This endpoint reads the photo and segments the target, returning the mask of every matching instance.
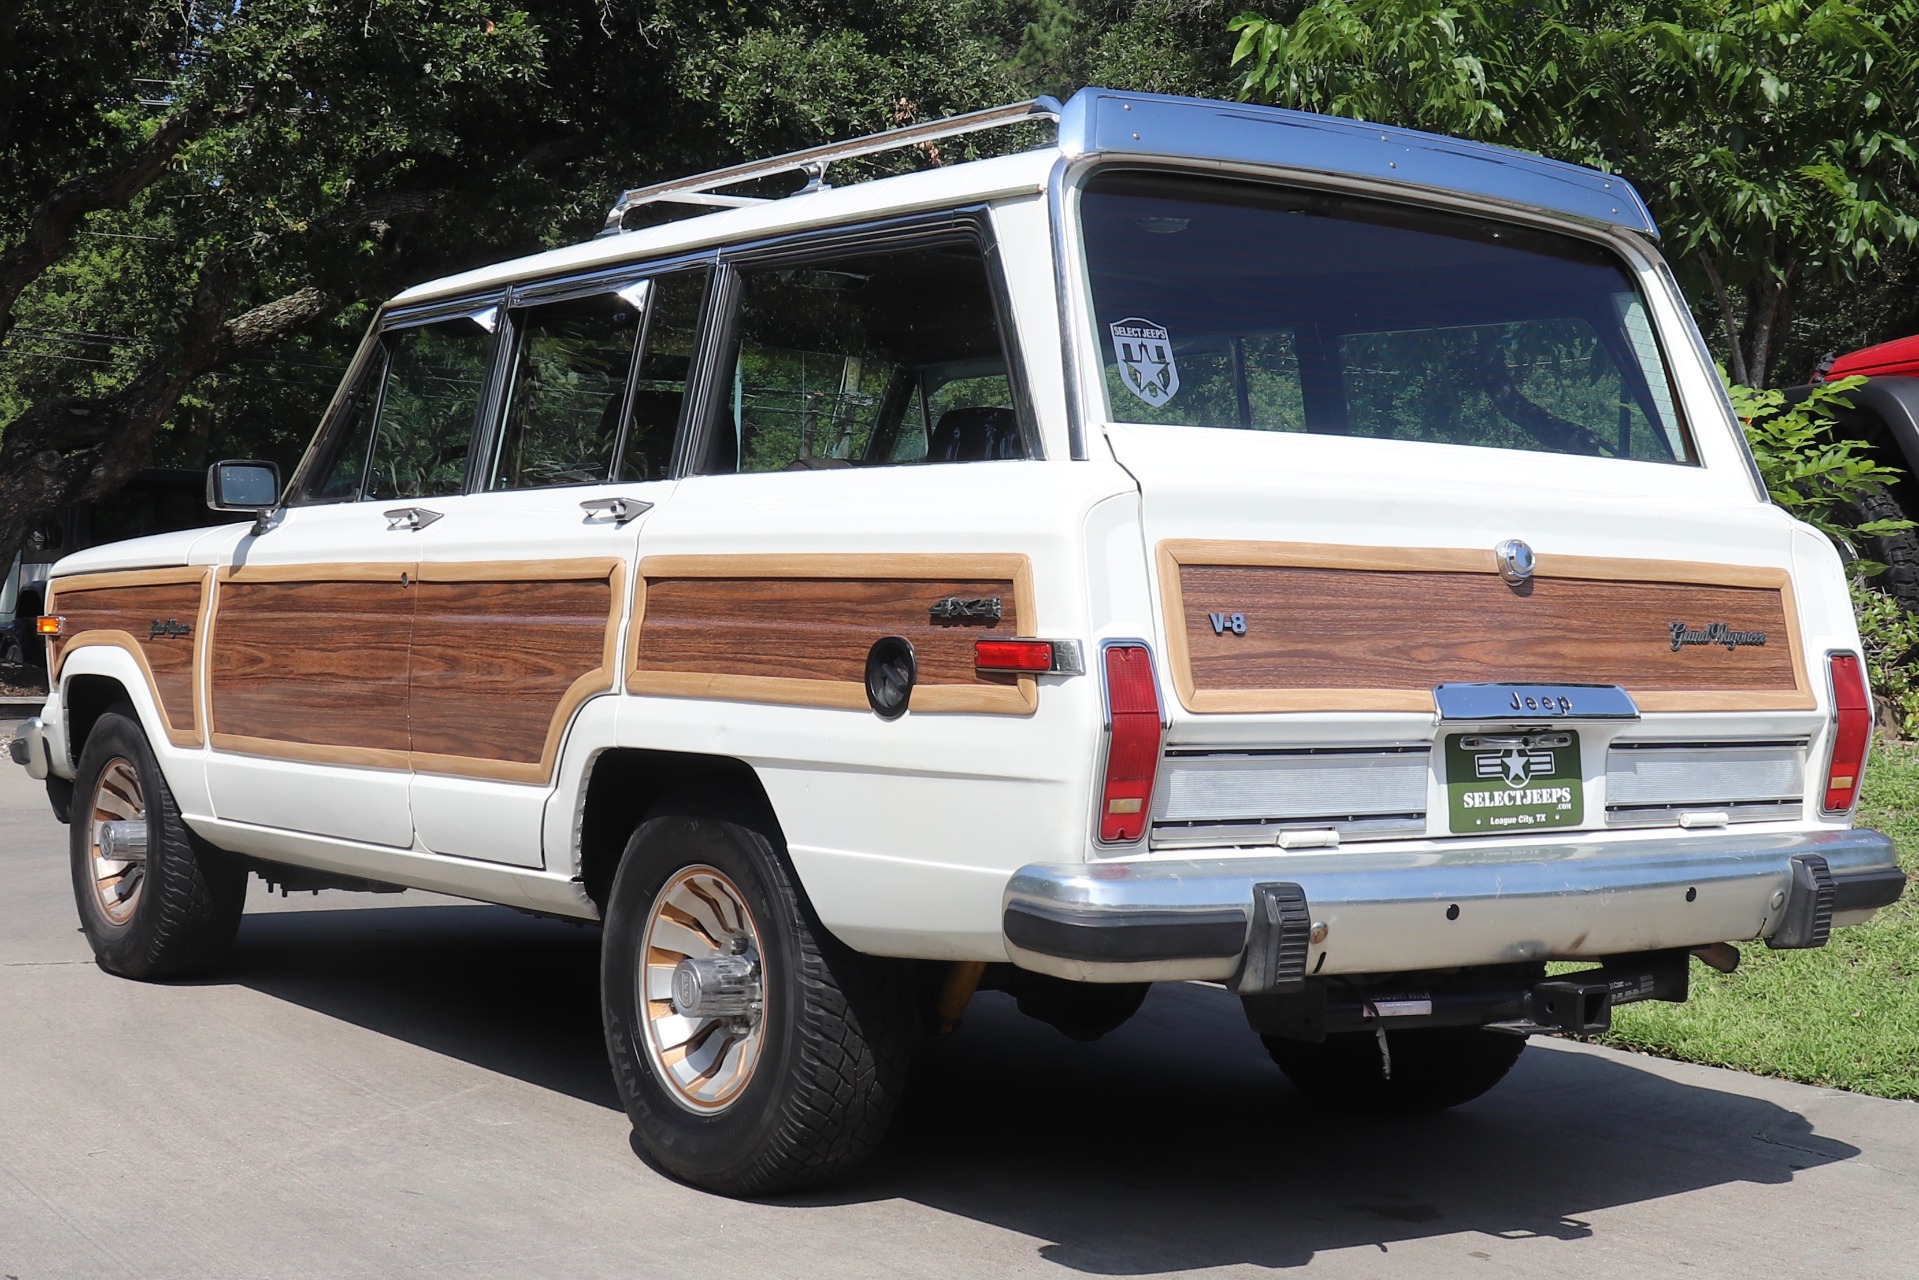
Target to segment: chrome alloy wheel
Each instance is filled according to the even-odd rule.
[[[143,789],[134,763],[118,755],[107,762],[98,775],[90,807],[89,834],[94,891],[102,912],[113,924],[123,925],[132,918],[145,883],[149,826]]]
[[[763,1051],[765,1017],[761,938],[741,891],[723,871],[699,864],[679,871],[662,887],[648,911],[636,976],[647,1050],[656,1076],[679,1105],[700,1114],[715,1114],[730,1105],[750,1083]]]

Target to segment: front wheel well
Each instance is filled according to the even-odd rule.
[[[786,844],[766,791],[751,766],[736,758],[618,747],[602,752],[592,763],[581,813],[579,836],[579,874],[589,898],[604,912],[615,873],[632,833],[654,808],[668,798],[684,799],[762,832],[782,855]]]
[[[63,694],[63,703],[67,732],[67,743],[70,762],[75,764],[96,722],[107,711],[116,707],[124,707],[133,715],[132,700],[126,687],[114,677],[100,675],[78,675],[66,682]]]

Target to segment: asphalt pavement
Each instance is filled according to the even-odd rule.
[[[1314,1110],[1284,1082],[1223,992],[1185,985],[1156,988],[1139,1017],[1104,1042],[1080,1045],[983,995],[956,1034],[928,1045],[900,1120],[882,1155],[855,1179],[814,1194],[746,1204],[676,1185],[636,1157],[607,1072],[596,1012],[596,931],[422,894],[271,897],[256,883],[233,961],[209,981],[145,986],[102,973],[77,930],[61,828],[31,779],[0,766],[0,1277],[695,1277],[1239,1276],[1300,1267],[1330,1277],[1914,1276],[1919,1266],[1919,1107],[1562,1043],[1536,1040],[1506,1083],[1477,1103],[1419,1123],[1361,1123]]]

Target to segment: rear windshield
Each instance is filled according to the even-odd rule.
[[[1110,414],[1114,421],[1399,439],[1677,463],[1695,460],[1643,298],[1618,258],[1594,243],[1496,221],[1348,197],[1193,177],[1126,173],[1095,176],[1083,195],[1081,218]]]

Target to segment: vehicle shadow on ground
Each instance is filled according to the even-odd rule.
[[[1297,1266],[1324,1252],[1469,1232],[1502,1239],[1587,1239],[1593,1212],[1732,1183],[1785,1184],[1801,1170],[1855,1157],[1858,1148],[1817,1135],[1803,1116],[1768,1101],[1668,1079],[1628,1058],[1534,1048],[1488,1098],[1437,1118],[1388,1124],[1317,1111],[1283,1080],[1225,992],[1176,984],[1156,988],[1139,1016],[1106,1040],[1084,1046],[1020,1015],[1004,996],[981,995],[956,1034],[926,1044],[893,1134],[878,1158],[846,1184],[778,1201],[793,1208],[904,1199],[1039,1239],[1038,1255],[1071,1271],[1119,1276],[1232,1265]],[[618,1111],[598,1026],[597,932],[474,905],[250,914],[224,978],[334,1018]],[[624,1120],[609,1116],[609,1142],[625,1138]]]

